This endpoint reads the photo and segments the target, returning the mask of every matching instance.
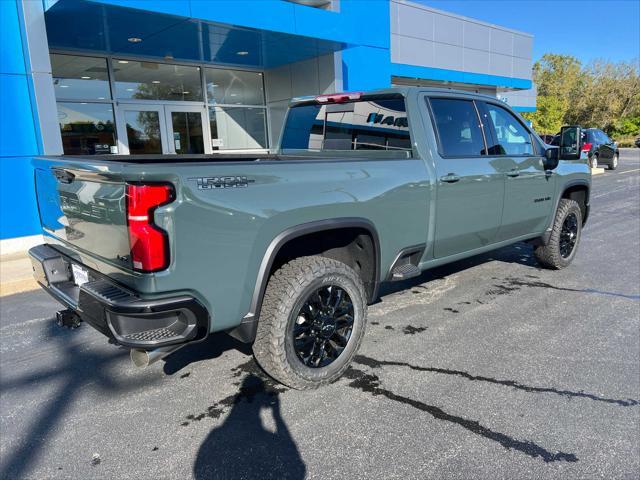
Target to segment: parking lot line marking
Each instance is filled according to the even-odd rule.
[[[636,169],[634,169],[622,172],[619,172],[619,174],[624,174],[633,172],[640,171],[640,168]]]

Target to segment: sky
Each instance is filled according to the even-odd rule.
[[[569,54],[578,58],[584,63],[600,58],[615,61],[628,61],[640,59],[640,0],[466,0],[413,0],[431,7],[533,34],[534,38],[533,60],[537,60],[545,53]]]

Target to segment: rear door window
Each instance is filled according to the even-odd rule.
[[[457,156],[466,157],[484,155],[486,151],[478,114],[473,101],[460,99],[431,98],[430,101],[440,145],[441,153],[445,156]]]
[[[490,145],[489,151],[499,155],[533,155],[533,150],[531,136],[529,132],[519,120],[511,113],[507,110],[495,104],[485,103],[493,128],[493,141],[494,145]]]

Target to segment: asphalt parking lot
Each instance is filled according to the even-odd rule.
[[[59,306],[40,290],[6,297],[0,301],[1,478],[110,478],[153,479],[176,478],[543,478],[640,478],[640,149],[622,151],[619,170],[593,177],[592,210],[574,265],[558,273],[537,267],[530,247],[523,243],[428,272],[410,284],[384,289],[381,302],[370,307],[368,330],[356,363],[339,382],[315,392],[289,390],[266,378],[252,360],[250,349],[223,334],[180,351],[144,371],[130,366],[128,351],[108,344],[105,338],[85,324],[74,332],[54,326],[52,316]]]

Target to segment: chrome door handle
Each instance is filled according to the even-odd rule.
[[[521,174],[520,173],[517,169],[514,169],[506,173],[507,176],[512,178],[517,177]]]
[[[455,183],[459,181],[460,179],[460,177],[452,173],[449,174],[444,176],[440,178],[441,181],[447,183]]]

